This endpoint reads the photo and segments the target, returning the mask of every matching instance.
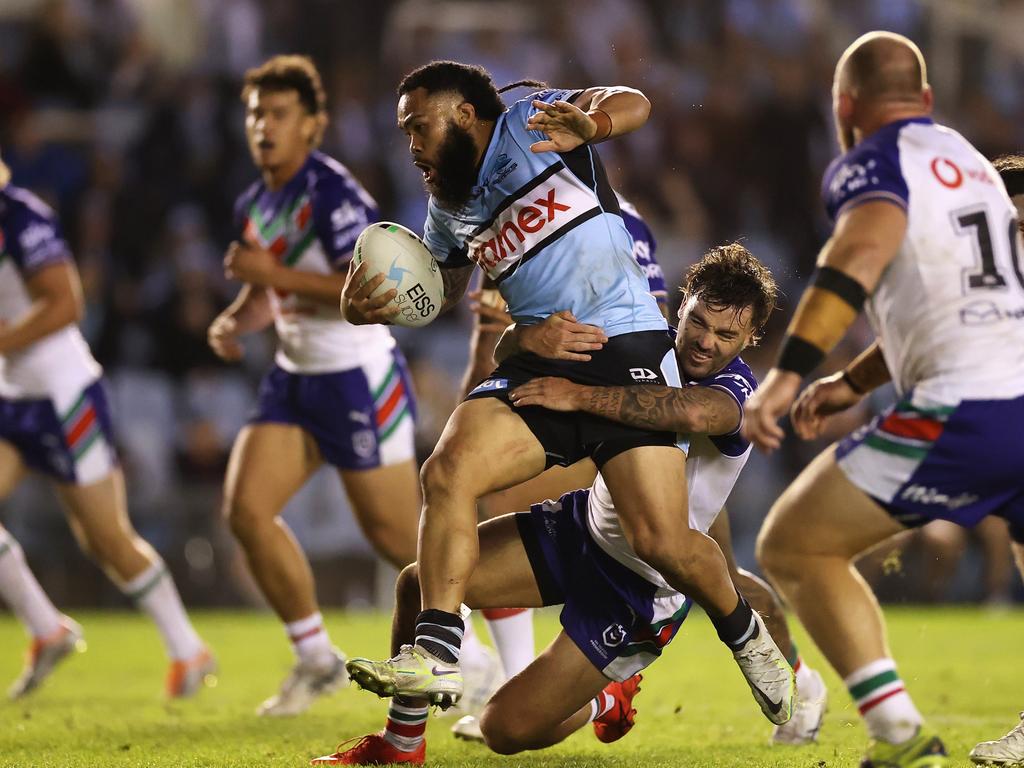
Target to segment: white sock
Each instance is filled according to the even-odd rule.
[[[153,621],[161,635],[169,657],[173,660],[190,660],[203,650],[204,645],[193,627],[186,613],[175,585],[162,559],[158,559],[140,574],[120,586],[122,592],[134,601],[137,607],[148,615]]]
[[[333,649],[320,612],[316,612],[306,617],[284,625],[298,661],[303,664],[311,664],[315,666],[325,666],[333,656]]]
[[[487,618],[487,610],[484,613],[489,631],[502,663],[507,678],[511,678],[527,667],[535,659],[535,647],[532,614],[532,610],[528,609],[513,615],[496,618]]]
[[[0,529],[0,595],[34,638],[44,638],[52,636],[60,629],[62,616],[49,599],[28,567],[23,551],[18,543],[6,530]]]
[[[866,724],[869,733],[873,738],[895,744],[902,743],[913,737],[923,722],[923,718],[906,692],[902,681],[896,672],[896,667],[893,659],[883,658],[870,663],[853,672],[844,680]]]
[[[591,700],[591,713],[588,722],[592,722],[604,714],[611,710],[615,703],[615,698],[608,692],[603,691],[598,696]]]
[[[812,699],[816,697],[821,693],[819,679],[805,661],[800,656],[795,673],[796,683],[798,692],[804,699]]]

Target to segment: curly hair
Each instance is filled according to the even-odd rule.
[[[689,268],[681,291],[685,297],[699,296],[704,303],[713,309],[735,308],[739,310],[747,306],[752,308],[752,328],[751,344],[758,341],[771,314],[777,305],[778,287],[770,271],[741,244],[735,242],[712,248],[696,263]]]
[[[257,67],[249,69],[245,74],[241,97],[243,102],[247,102],[250,94],[255,89],[270,91],[296,91],[300,102],[310,115],[318,115],[326,112],[326,97],[321,78],[316,66],[308,56],[298,55],[276,55]]]
[[[1009,154],[998,157],[991,162],[999,173],[1010,196],[1024,195],[1024,154]]]

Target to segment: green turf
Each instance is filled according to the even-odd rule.
[[[302,766],[311,757],[332,751],[339,741],[381,728],[385,703],[354,688],[317,703],[305,716],[284,720],[256,719],[253,708],[276,688],[291,662],[281,628],[268,615],[251,613],[197,613],[196,624],[218,654],[222,669],[219,685],[190,702],[167,704],[160,697],[164,665],[159,638],[145,620],[132,614],[76,612],[90,644],[87,653],[72,658],[29,701],[0,704],[0,766]],[[770,725],[763,720],[732,662],[703,616],[694,614],[662,660],[648,671],[638,700],[638,725],[628,737],[610,747],[599,743],[585,730],[552,750],[509,759],[492,755],[483,748],[454,741],[445,731],[452,721],[431,718],[428,734],[428,763],[458,766],[516,765],[563,766],[798,766],[808,768],[857,765],[866,735],[837,677],[824,671],[831,693],[830,708],[819,746],[797,749],[768,746]],[[1024,611],[996,614],[967,609],[904,609],[888,611],[891,641],[903,675],[920,708],[941,731],[957,763],[968,764],[964,755],[977,740],[1001,736],[1016,720],[1016,712],[1024,706],[1024,674],[1020,651],[1024,630]],[[334,639],[349,654],[378,656],[386,649],[387,619],[382,615],[331,613],[327,623]],[[5,683],[16,675],[24,642],[19,626],[7,616],[0,617],[0,679]],[[538,620],[538,639],[545,640],[555,632],[556,618],[549,613]],[[819,655],[804,641],[805,657],[821,668]]]

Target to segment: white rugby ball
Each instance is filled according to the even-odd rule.
[[[417,235],[401,225],[388,222],[377,222],[365,228],[359,236],[355,245],[353,259],[357,268],[364,261],[367,265],[366,273],[369,278],[381,272],[386,279],[370,296],[376,296],[393,289],[397,290],[397,295],[391,304],[399,306],[400,312],[391,320],[394,324],[406,327],[422,327],[433,321],[439,315],[444,295],[443,281],[437,262]]]

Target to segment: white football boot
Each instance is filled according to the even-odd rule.
[[[753,616],[759,627],[759,636],[747,641],[742,649],[733,653],[735,659],[764,715],[777,726],[790,721],[793,711],[795,692],[795,676],[791,667],[769,634],[765,625],[758,613],[754,611]]]
[[[1024,766],[1024,712],[1020,712],[1021,722],[1002,738],[992,741],[981,742],[973,748],[969,754],[970,759],[976,764],[985,765],[1012,766]]]
[[[455,738],[466,741],[480,743],[484,743],[484,738],[480,726],[480,721],[478,717],[473,715],[466,715],[462,717],[452,726],[451,731]]]
[[[792,716],[788,722],[773,729],[772,742],[777,744],[792,745],[803,745],[815,742],[823,721],[827,706],[827,689],[821,676],[816,670],[809,670],[814,679],[814,686],[804,686],[809,689],[805,692],[804,687],[798,686]]]
[[[49,637],[34,639],[26,656],[25,666],[22,672],[8,689],[9,699],[17,699],[35,690],[52,672],[57,664],[74,652],[84,652],[86,647],[81,626],[67,616],[62,616],[59,630]]]
[[[384,698],[400,695],[412,698],[426,699],[432,704],[446,710],[459,700],[463,693],[463,679],[460,667],[440,660],[418,645],[403,645],[396,656],[386,661],[375,661],[364,658],[355,658],[347,662],[346,668],[350,676],[359,686]]]
[[[329,694],[347,685],[346,658],[337,648],[332,648],[332,656],[327,666],[298,663],[283,683],[279,692],[262,703],[257,710],[259,716],[291,716],[300,714],[308,709],[315,699]]]

